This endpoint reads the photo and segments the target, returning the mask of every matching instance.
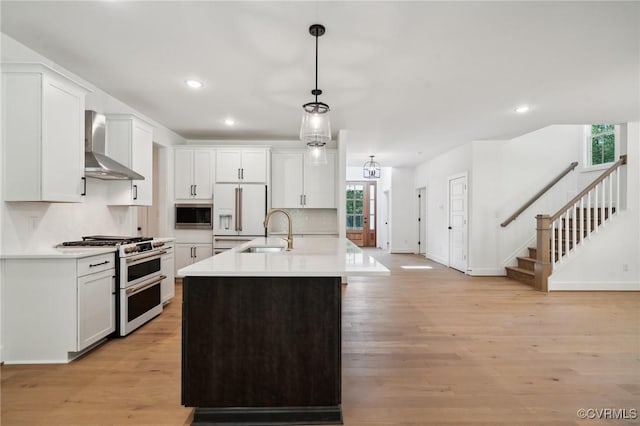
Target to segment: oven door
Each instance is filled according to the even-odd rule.
[[[161,256],[167,253],[166,250],[161,250],[129,257],[123,259],[121,271],[124,271],[120,284],[120,288],[131,287],[146,281],[155,275],[161,274]]]
[[[161,282],[167,277],[164,275],[158,275],[138,284],[120,289],[120,335],[125,336],[162,312],[161,289]]]

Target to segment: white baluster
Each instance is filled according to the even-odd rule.
[[[572,236],[573,248],[575,251],[575,249],[577,245],[577,225],[578,227],[577,220],[577,211],[576,209],[577,203],[574,203],[573,207],[573,213],[572,211],[573,216],[572,221],[573,225],[572,228]]]
[[[591,191],[588,191],[587,195],[587,218],[586,222],[587,230],[587,238],[590,239],[591,237],[591,219],[592,206]]]
[[[565,256],[568,256],[570,249],[570,219],[569,212],[570,214],[570,209],[568,209],[565,213],[565,223],[564,230],[565,228],[564,242],[565,250],[564,252]]]

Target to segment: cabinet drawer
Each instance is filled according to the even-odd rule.
[[[77,273],[78,277],[102,271],[109,269],[115,268],[115,253],[107,253],[100,255],[94,256],[78,259],[77,266]]]

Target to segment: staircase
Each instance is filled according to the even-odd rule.
[[[620,167],[626,164],[626,155],[622,155],[619,160],[553,215],[545,215],[541,214],[537,216],[536,239],[536,247],[528,247],[528,256],[517,257],[517,267],[505,267],[507,277],[532,286],[537,290],[548,291],[548,278],[556,266],[564,261],[595,234],[605,227],[607,222],[616,215],[616,206],[620,206]]]
[[[557,262],[570,251],[574,248],[574,239],[572,238],[575,232],[575,245],[578,246],[583,239],[600,227],[604,221],[608,220],[609,216],[615,214],[615,207],[610,208],[604,208],[604,214],[601,209],[587,208],[583,208],[582,212],[577,211],[576,216],[577,220],[572,217],[568,218],[561,218],[562,224],[561,229],[555,229],[554,234],[554,242],[549,241],[549,247],[554,247],[555,256],[553,261]],[[505,268],[507,277],[531,286],[535,286],[535,266],[537,258],[537,247],[528,247],[528,256],[517,257],[517,266]],[[548,255],[551,259],[551,248]],[[567,240],[567,233],[569,237]]]

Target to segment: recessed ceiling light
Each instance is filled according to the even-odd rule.
[[[228,126],[233,126],[237,123],[236,122],[233,118],[227,118],[224,120],[224,124]]]
[[[526,105],[523,105],[518,107],[514,110],[518,113],[524,113],[528,112],[530,108]]]
[[[203,83],[199,81],[195,80],[190,79],[185,81],[185,83],[191,88],[197,89],[203,87]]]

